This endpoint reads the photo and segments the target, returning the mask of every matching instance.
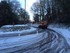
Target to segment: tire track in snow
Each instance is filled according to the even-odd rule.
[[[46,29],[42,36],[42,40],[40,40],[40,41],[30,45],[25,48],[21,48],[21,49],[17,51],[11,52],[9,53],[68,53],[68,52],[70,49],[70,47],[67,42],[65,38],[59,33],[53,30],[48,28],[47,31]],[[48,32],[48,36],[47,38],[47,34]]]

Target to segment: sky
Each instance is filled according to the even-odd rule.
[[[33,3],[37,1],[35,0],[26,0],[26,10],[29,14],[30,16],[30,20],[33,21],[33,15],[30,10]],[[22,8],[25,8],[25,0],[18,0],[20,3]]]

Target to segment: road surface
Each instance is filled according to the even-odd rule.
[[[11,52],[14,53],[69,53],[70,51],[70,47],[67,42],[65,38],[59,33],[51,29],[45,29],[42,37],[42,38],[43,39],[38,42],[34,44],[32,44],[25,48],[23,48],[17,51]],[[47,38],[47,34],[48,32],[48,36]]]

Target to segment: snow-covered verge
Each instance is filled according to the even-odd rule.
[[[23,25],[25,24],[21,25],[5,25],[0,28],[7,28],[18,27],[27,27],[29,25]]]
[[[15,51],[22,50],[24,48],[26,48],[30,46],[32,47],[32,44],[34,44],[42,40],[43,38],[43,34],[44,32],[41,33],[37,34],[39,33],[30,34],[29,36],[29,34],[25,36],[20,36],[12,37],[8,37],[0,38],[0,53],[6,53]],[[47,33],[46,34],[47,36]]]
[[[64,36],[69,44],[70,46],[70,30],[66,28],[53,26],[54,25],[51,25],[47,28],[50,28],[58,32]]]
[[[18,36],[20,34],[21,35],[22,34],[26,34],[36,31],[36,29],[34,28],[32,28],[28,30],[17,31],[7,32],[2,32],[1,30],[0,35],[0,37],[5,36],[5,37],[8,36]]]
[[[7,32],[18,31],[30,29],[31,28],[27,25],[5,25],[1,27],[0,30],[0,31]]]
[[[28,34],[33,32],[37,30],[36,28],[30,27],[27,25],[13,25],[15,26],[11,25],[6,25],[2,27],[1,26],[0,33],[0,37],[6,37],[15,36],[19,36],[20,35],[21,37],[21,34]],[[15,30],[15,28],[16,28],[16,29]],[[25,28],[26,28],[26,29],[25,30]]]

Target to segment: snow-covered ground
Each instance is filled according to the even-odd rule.
[[[0,30],[0,31],[7,32],[18,31],[29,29],[31,28],[27,25],[5,25],[1,27]]]
[[[0,53],[5,53],[3,52],[7,53],[5,52],[11,52],[19,50],[23,48],[25,48],[40,41],[41,39],[42,41],[42,34],[44,33],[40,33],[38,34],[36,33],[34,34],[23,36],[12,37],[0,38]],[[18,46],[18,50],[17,48]]]
[[[65,40],[62,36],[58,34],[59,33],[61,34],[65,37],[68,43],[70,44],[69,42],[70,38],[69,34],[70,35],[69,31],[70,32],[68,29],[62,28],[53,27],[51,24],[48,28],[55,30],[57,32],[58,32],[58,33],[56,33],[54,31],[47,29],[43,31],[39,29],[37,29],[38,25],[39,24],[35,24],[30,26],[28,25],[27,28],[29,26],[30,28],[20,30],[10,31],[5,31],[5,32],[1,30],[3,29],[4,30],[3,28],[10,28],[13,27],[12,28],[20,26],[18,27],[22,28],[22,26],[24,26],[23,27],[27,25],[21,25],[11,26],[10,25],[6,26],[3,26],[2,28],[0,31],[0,53],[6,53],[10,52],[19,53],[35,53],[33,52],[38,53],[45,53],[43,52],[50,53],[56,53],[60,51],[62,52],[67,50],[65,49],[69,46],[68,45]],[[17,35],[17,36],[14,35],[18,34]],[[22,33],[22,37],[21,35]]]
[[[26,34],[31,33],[37,30],[34,28],[30,28],[32,29],[27,30],[15,31],[9,32],[5,32],[1,31],[0,33],[0,37],[3,37],[6,36],[4,37],[9,36],[17,36],[22,34]]]
[[[23,29],[20,31],[15,30],[17,31],[4,31],[6,32],[2,31],[2,29],[5,30],[3,28],[8,28],[8,30],[11,26],[13,28],[18,26],[22,27],[20,26],[26,26],[24,25],[19,25],[15,26],[7,25],[9,26],[5,25],[7,26],[3,26],[1,30],[0,31],[0,53],[4,53],[11,52],[19,50],[23,48],[25,48],[40,41],[44,38],[42,37],[44,33],[45,32],[39,33],[38,34],[38,30],[36,28],[30,27],[30,29],[23,30]],[[21,37],[22,32],[24,34],[28,34],[26,35],[22,35]],[[32,33],[35,31],[35,33],[33,35]],[[17,36],[14,35],[18,34],[17,35]],[[30,34],[29,35],[29,33],[30,33]],[[47,33],[46,34],[47,36]],[[18,48],[18,49],[17,50],[17,48]]]
[[[66,28],[62,27],[64,28],[60,27],[60,28],[56,26],[51,25],[47,28],[50,28],[58,32],[64,36],[69,44],[70,46],[70,30],[67,28]]]
[[[11,25],[7,25],[2,27],[1,26],[0,33],[0,37],[2,37],[6,36],[4,37],[9,36],[7,37],[12,36],[18,36],[22,34],[27,34],[31,33],[35,31],[37,31],[37,29],[32,27],[30,27],[27,25],[13,25],[15,26]],[[16,28],[16,29],[15,30],[15,28]],[[26,28],[28,29],[25,29]],[[18,29],[18,30],[17,31],[17,29]]]

